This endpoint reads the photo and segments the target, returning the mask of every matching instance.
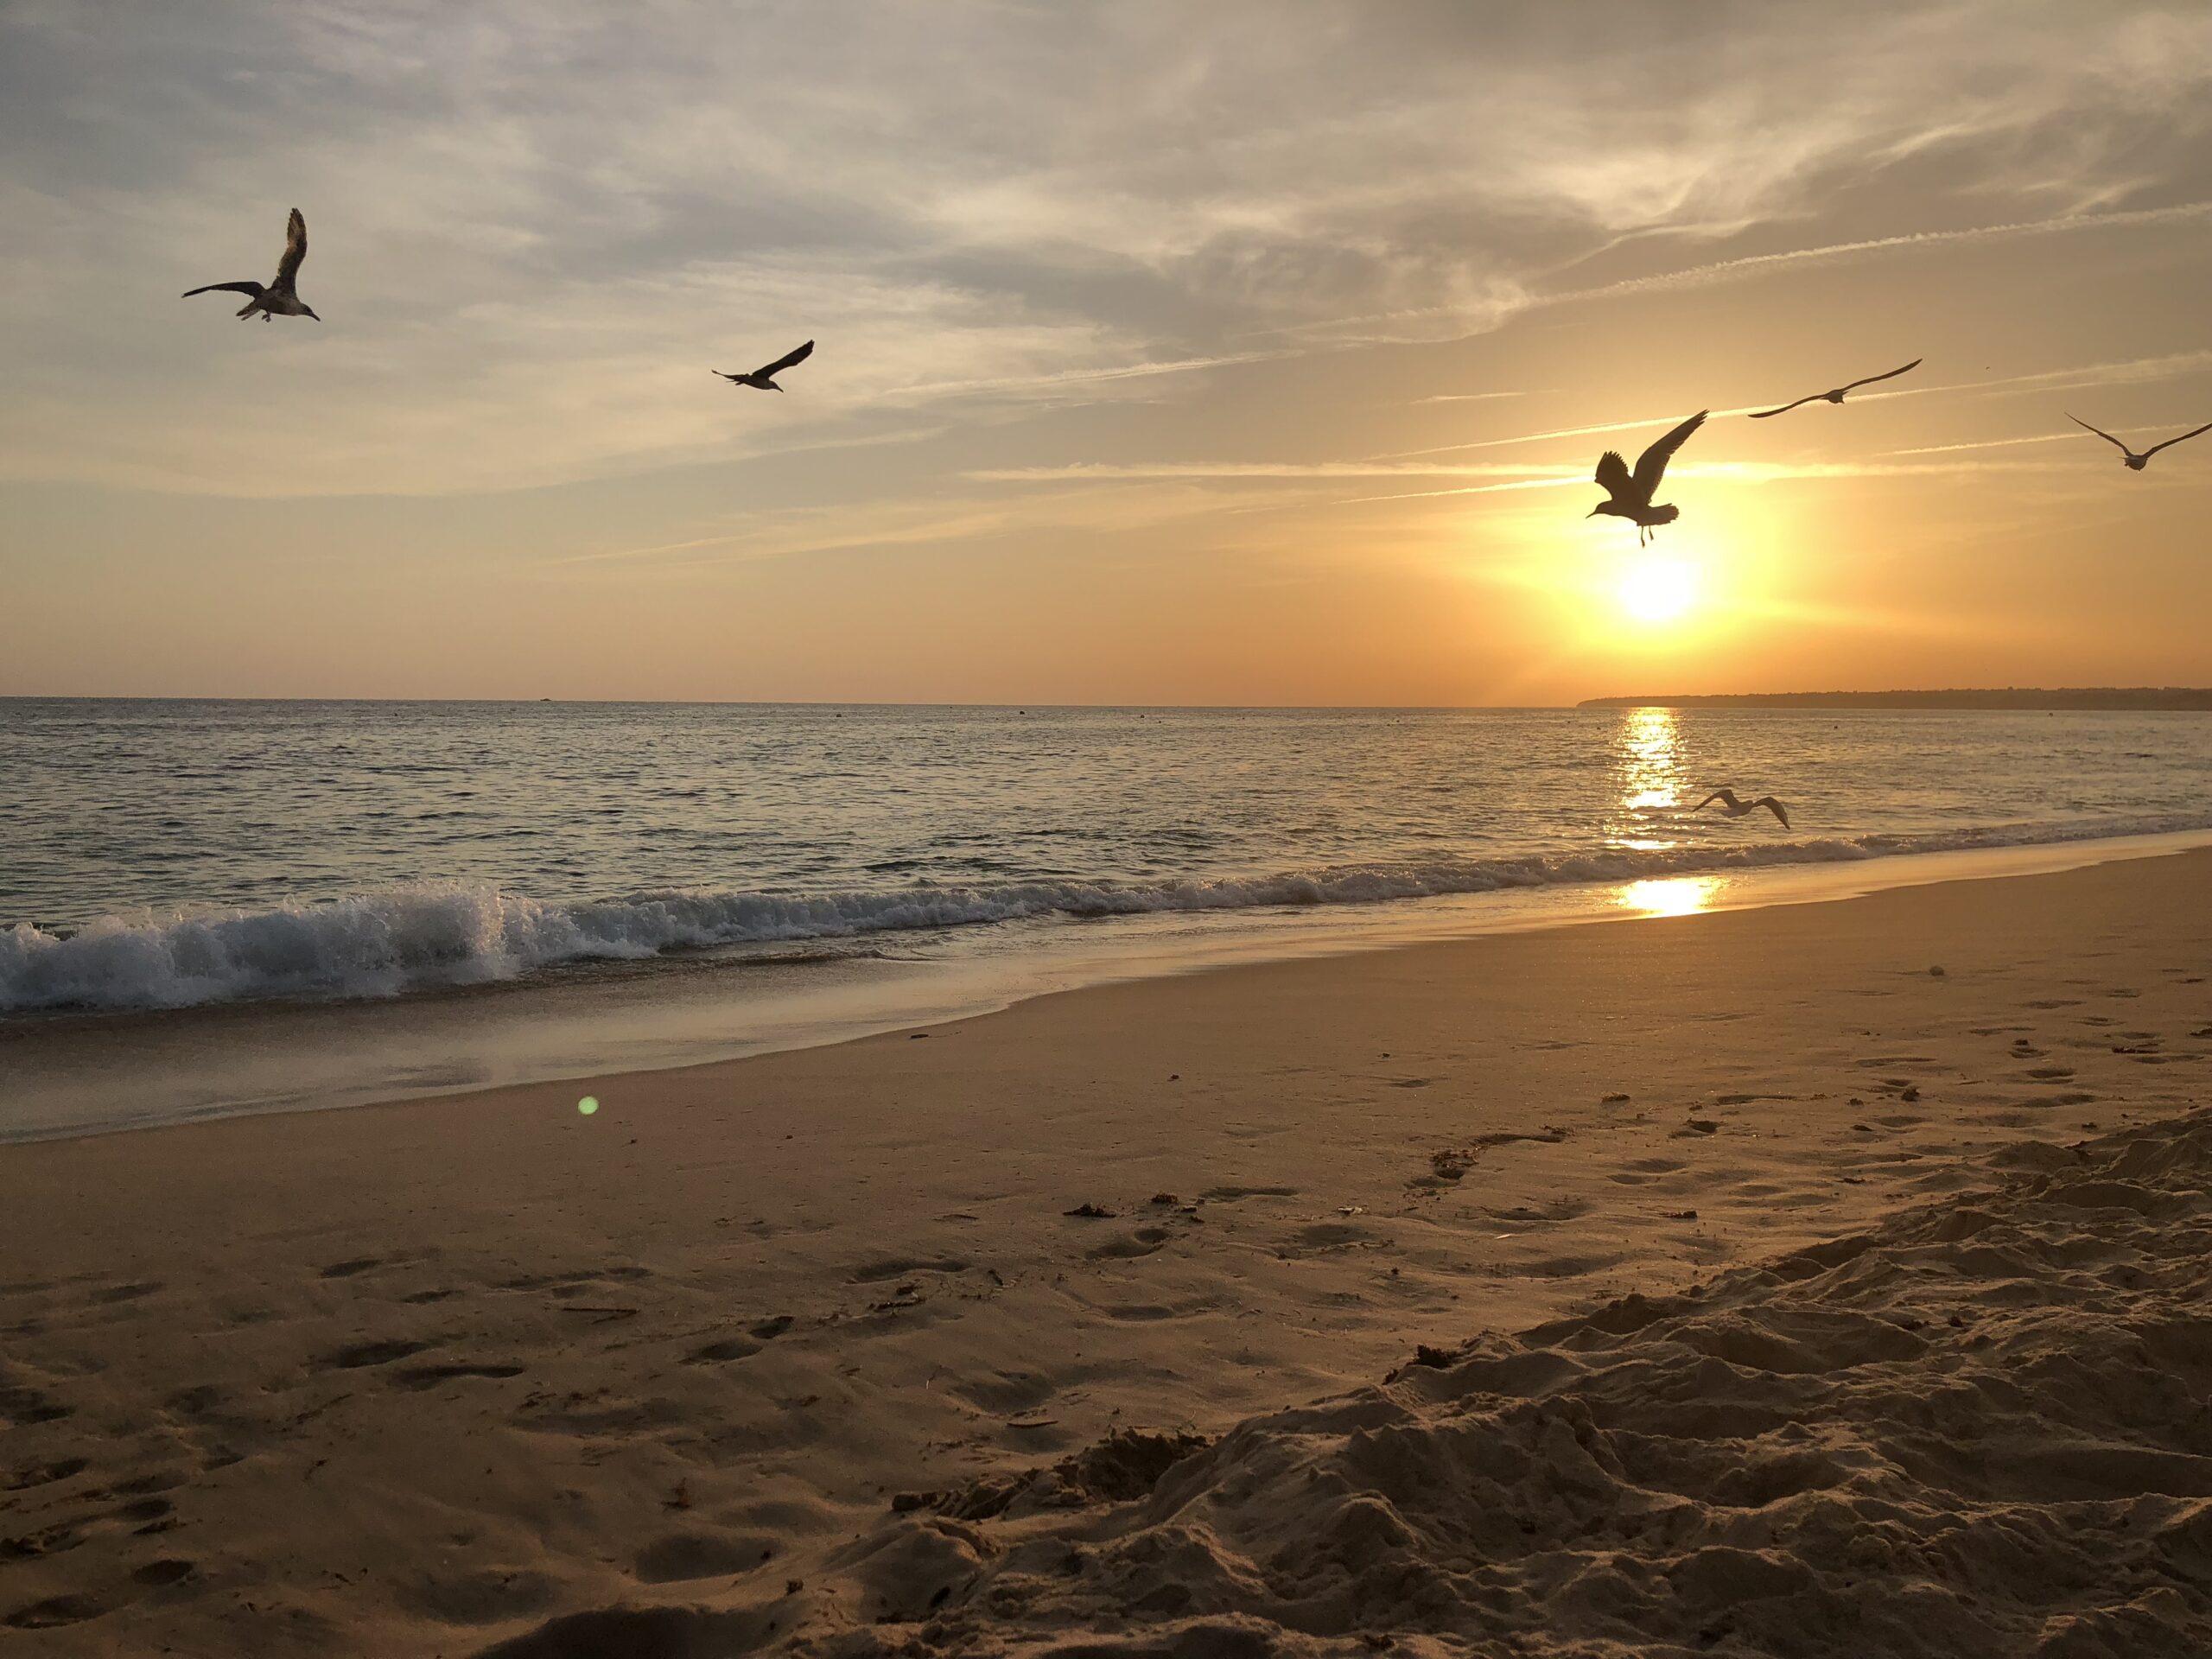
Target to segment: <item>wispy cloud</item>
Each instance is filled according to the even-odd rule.
[[[1538,394],[1519,391],[1493,391],[1471,393],[1434,394],[1414,400],[1416,404],[1430,404],[1491,401],[1513,398]]]
[[[1754,277],[1795,267],[1869,255],[1990,241],[2197,221],[2212,216],[2212,201],[2199,201],[2146,209],[2058,215],[2052,218],[1859,239],[1737,257],[1586,288],[1535,296],[1539,303],[1557,303],[1697,287]]]

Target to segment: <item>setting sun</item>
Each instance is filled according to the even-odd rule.
[[[1632,617],[1649,625],[1676,621],[1691,609],[1698,598],[1696,573],[1691,567],[1678,561],[1654,559],[1633,566],[1625,575],[1618,591],[1621,604]]]

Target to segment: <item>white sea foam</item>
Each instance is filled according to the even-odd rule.
[[[0,1011],[162,1009],[249,999],[382,996],[413,989],[518,978],[567,962],[649,958],[672,951],[793,941],[841,939],[1060,915],[1075,918],[1389,901],[1573,883],[1605,883],[1734,868],[2212,829],[2212,814],[2126,820],[2088,819],[1906,836],[1754,842],[1734,847],[1599,850],[1554,855],[1374,863],[1240,878],[1137,884],[1068,880],[836,891],[804,894],[671,890],[568,903],[535,899],[484,884],[415,884],[325,904],[103,918],[74,932],[49,932],[26,922],[0,932]]]

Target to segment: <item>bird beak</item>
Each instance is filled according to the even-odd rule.
[[[1599,508],[1592,508],[1589,513],[1585,518],[1599,516]]]

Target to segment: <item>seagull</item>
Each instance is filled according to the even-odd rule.
[[[2151,457],[2163,449],[2212,429],[2212,423],[2154,446],[2139,454],[2132,451],[2119,439],[2069,414],[2067,417],[2122,450],[2125,466],[2132,470],[2143,471]]]
[[[289,217],[286,245],[274,280],[266,286],[252,281],[219,283],[188,291],[182,297],[188,297],[211,291],[232,291],[250,296],[249,302],[236,314],[242,321],[259,311],[265,321],[276,315],[303,315],[320,321],[318,315],[299,300],[295,289],[296,277],[307,253],[307,239],[303,217],[295,207]]]
[[[1748,802],[1739,800],[1729,788],[1722,788],[1699,803],[1693,811],[1700,810],[1716,801],[1721,803],[1726,816],[1732,818],[1744,817],[1762,807],[1769,809],[1785,829],[1790,827],[1785,807],[1770,794]]]
[[[749,373],[732,374],[717,371],[709,371],[735,384],[763,390],[783,391],[772,379],[776,374],[806,359],[814,350],[815,342],[811,339],[784,357]]]
[[[1900,368],[1853,382],[1823,393],[1813,394],[1777,408],[1753,413],[1750,418],[1768,418],[1793,410],[1805,404],[1823,400],[1840,405],[1844,402],[1846,393],[1862,386],[1902,375],[1918,366],[1923,359],[1916,359]]]
[[[1609,499],[1594,508],[1588,516],[1608,514],[1630,518],[1639,526],[1639,544],[1648,540],[1650,528],[1675,520],[1679,509],[1669,504],[1652,505],[1652,499],[1672,455],[1703,423],[1710,411],[1700,411],[1648,447],[1640,456],[1632,477],[1621,454],[1609,449],[1602,455],[1596,469],[1595,481],[1609,493]]]

